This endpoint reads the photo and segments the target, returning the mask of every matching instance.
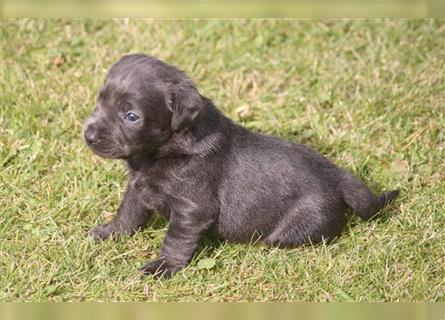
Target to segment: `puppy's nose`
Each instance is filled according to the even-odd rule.
[[[86,140],[87,144],[91,144],[89,145],[96,143],[98,140],[98,131],[93,129],[89,127],[85,132],[84,134],[85,142]]]

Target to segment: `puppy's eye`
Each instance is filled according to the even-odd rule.
[[[129,112],[125,115],[124,119],[131,122],[136,122],[140,117],[134,113],[133,112]]]

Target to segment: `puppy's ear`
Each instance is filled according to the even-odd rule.
[[[178,132],[185,128],[189,126],[198,118],[201,113],[203,108],[203,104],[202,99],[199,93],[191,80],[185,80],[180,83],[174,86],[171,98],[171,103],[170,108],[173,114],[172,113],[171,127],[174,132]]]

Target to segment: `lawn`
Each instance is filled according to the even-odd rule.
[[[445,247],[445,20],[332,20],[328,21],[268,20],[136,20],[3,20],[1,33],[0,162],[0,301],[367,301],[444,301]],[[125,188],[126,174],[123,162],[100,159],[84,146],[80,136],[83,123],[90,113],[107,70],[120,56],[133,52],[145,52],[180,67],[197,83],[202,94],[211,97],[225,114],[250,129],[309,145],[362,179],[376,192],[400,187],[402,195],[376,219],[366,223],[352,214],[343,235],[333,244],[301,247],[290,250],[271,249],[263,246],[203,242],[190,265],[171,279],[161,280],[140,276],[138,268],[159,253],[167,224],[156,217],[146,229],[135,236],[95,243],[87,237],[87,231],[96,224],[109,220],[116,211]]]

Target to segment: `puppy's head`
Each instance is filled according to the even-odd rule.
[[[155,155],[158,150],[174,134],[192,126],[199,117],[204,106],[202,98],[192,82],[185,74],[174,67],[164,63],[158,59],[141,54],[135,54],[122,57],[110,70],[98,97],[94,111],[84,125],[83,136],[85,143],[100,157],[129,159],[146,155]]]

